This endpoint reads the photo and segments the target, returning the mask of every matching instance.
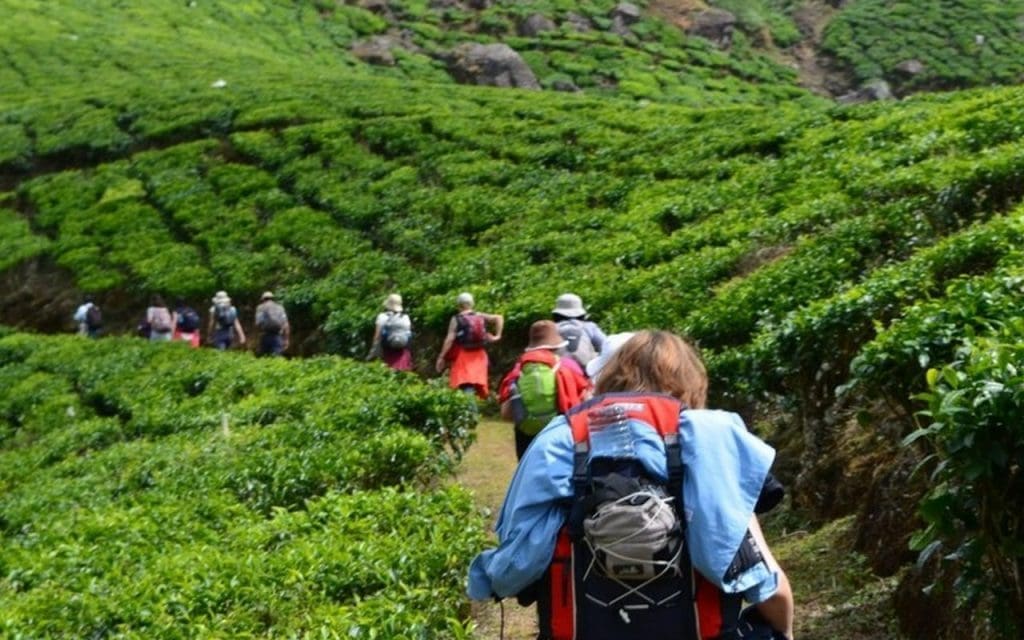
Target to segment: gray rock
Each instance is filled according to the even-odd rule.
[[[566,92],[579,92],[580,88],[575,83],[570,80],[564,79],[558,79],[551,83],[550,87],[552,90]]]
[[[391,16],[391,10],[388,3],[388,0],[359,0],[358,5],[361,8],[381,16]]]
[[[923,72],[926,67],[922,62],[916,59],[908,59],[896,65],[895,70],[909,76],[917,75]]]
[[[627,38],[633,35],[626,21],[621,16],[617,16],[612,19],[612,23],[609,29],[610,32],[625,38]]]
[[[465,84],[532,89],[541,89],[540,85],[535,75],[519,54],[506,44],[500,43],[494,44],[464,43],[441,57],[448,66],[449,72],[457,82]]]
[[[640,20],[642,16],[640,8],[633,4],[628,2],[621,2],[611,10],[610,17],[614,20],[619,20],[625,25],[629,25],[634,24]]]
[[[737,20],[735,15],[722,9],[713,8],[694,14],[688,33],[708,39],[722,49],[730,47],[732,42],[732,36]]]
[[[517,25],[517,34],[524,37],[535,37],[541,33],[557,30],[556,24],[551,20],[542,14],[534,13],[527,17]]]
[[[351,44],[351,52],[359,59],[370,64],[381,66],[393,66],[396,62],[391,49],[399,45],[390,38],[385,36],[376,36],[368,39],[356,41]]]
[[[589,32],[592,28],[592,24],[588,17],[572,12],[568,12],[565,17],[565,23],[571,28],[578,32]]]
[[[842,104],[856,104],[875,101],[892,99],[894,97],[889,84],[885,80],[879,79],[874,79],[864,84],[861,88],[854,91],[838,97],[837,101]]]

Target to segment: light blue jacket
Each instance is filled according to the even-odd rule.
[[[684,465],[684,505],[688,525],[686,535],[694,568],[726,593],[743,593],[748,603],[762,602],[778,589],[778,575],[762,562],[727,583],[723,579],[746,533],[753,510],[775,455],[773,449],[747,431],[740,417],[734,413],[712,410],[685,410],[680,417],[681,458]],[[564,415],[554,418],[536,437],[523,457],[511,482],[496,527],[500,546],[484,551],[474,559],[469,569],[468,596],[478,600],[515,595],[542,576],[553,556],[557,534],[567,518],[566,499],[572,497],[573,437]],[[654,429],[636,420],[629,421],[638,459],[652,476],[664,481],[667,477],[664,442]],[[592,457],[602,455],[598,442],[592,442]]]

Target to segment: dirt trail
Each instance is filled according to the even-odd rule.
[[[497,421],[483,420],[477,429],[478,439],[470,448],[462,463],[457,478],[461,484],[475,493],[478,505],[491,510],[492,523],[496,518],[507,487],[516,465],[512,428],[510,424]],[[501,607],[496,603],[473,603],[473,614],[477,627],[474,637],[480,640],[532,640],[537,634],[534,608],[521,608],[512,598],[504,601],[504,636],[501,635],[502,618]]]

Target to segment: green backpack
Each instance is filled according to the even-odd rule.
[[[542,363],[532,362],[523,365],[516,385],[526,414],[516,427],[525,435],[536,435],[554,417],[558,415],[557,406],[557,395],[556,372],[561,363],[557,363],[552,367]]]

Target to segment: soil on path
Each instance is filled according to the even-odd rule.
[[[510,424],[486,419],[479,424],[477,431],[477,440],[470,448],[463,460],[457,476],[459,483],[474,492],[478,506],[490,510],[492,526],[496,519],[507,487],[516,467],[516,462],[512,428]],[[537,634],[535,608],[522,608],[512,599],[505,599],[504,604],[504,616],[499,604],[493,602],[483,603],[473,603],[473,616],[477,626],[474,637],[480,640],[533,640]],[[502,616],[504,620],[504,633],[502,636]]]

